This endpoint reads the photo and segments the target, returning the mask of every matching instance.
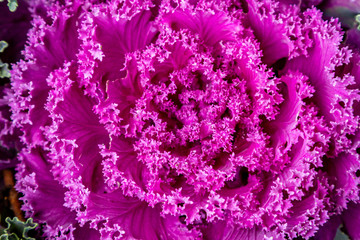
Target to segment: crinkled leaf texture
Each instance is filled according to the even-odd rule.
[[[227,1],[108,1],[82,0],[78,1],[37,1],[23,59],[13,66],[10,88],[4,91],[4,106],[10,108],[12,121],[4,120],[8,131],[20,131],[21,150],[18,156],[17,189],[23,193],[23,209],[27,215],[45,226],[44,237],[60,239],[267,239],[312,238],[336,218],[341,218],[349,234],[357,239],[359,232],[355,224],[348,221],[352,216],[348,209],[359,203],[359,82],[360,76],[359,53],[343,45],[341,28],[336,20],[324,21],[319,10],[312,8],[302,11],[299,5],[280,3],[271,0]]]

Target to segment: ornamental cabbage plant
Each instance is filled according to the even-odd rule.
[[[336,230],[341,221],[351,239],[360,239],[359,189],[360,179],[359,140],[359,114],[360,61],[359,49],[346,46],[340,24],[336,19],[323,20],[321,11],[313,7],[303,10],[298,6],[270,0],[218,0],[214,1],[198,0],[107,0],[52,1],[38,0],[30,3],[32,22],[22,60],[12,66],[10,87],[3,89],[3,100],[11,110],[11,118],[1,117],[1,140],[5,147],[8,138],[18,136],[17,190],[23,194],[23,211],[43,226],[44,236],[49,239],[228,239],[284,239],[303,238],[332,239],[335,233],[328,225],[334,225]]]

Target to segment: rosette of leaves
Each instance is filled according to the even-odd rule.
[[[47,15],[35,11],[23,58],[12,68],[11,87],[3,96],[10,109],[11,117],[0,121],[8,128],[0,136],[3,140],[14,131],[22,132],[19,138],[23,146],[19,151],[15,188],[22,193],[23,211],[44,227],[44,237],[51,239],[221,239],[226,240],[309,239],[324,228],[325,234],[318,235],[321,240],[333,239],[328,230],[333,219],[341,220],[352,239],[359,239],[359,179],[360,160],[357,153],[360,143],[359,118],[360,54],[342,45],[343,33],[338,20],[323,21],[322,12],[315,8],[303,10],[297,4],[282,9],[276,1],[247,0],[240,3],[228,1],[74,1],[43,2]]]

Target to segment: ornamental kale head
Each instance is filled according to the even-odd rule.
[[[200,0],[108,0],[51,1],[40,0],[30,3],[32,22],[22,59],[12,66],[10,87],[6,88],[3,99],[10,108],[12,118],[0,118],[3,127],[1,142],[16,134],[20,140],[17,170],[17,190],[23,194],[23,210],[37,222],[44,224],[44,236],[50,239],[228,239],[275,239],[310,238],[327,239],[332,233],[323,229],[336,217],[342,216],[344,225],[352,239],[360,239],[360,233],[356,226],[360,221],[359,216],[350,216],[360,212],[359,201],[359,122],[360,55],[358,49],[344,44],[341,24],[335,19],[323,20],[321,10],[270,0],[218,0],[214,1]]]

